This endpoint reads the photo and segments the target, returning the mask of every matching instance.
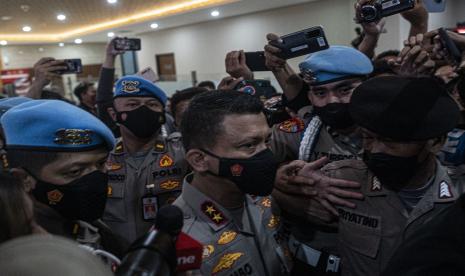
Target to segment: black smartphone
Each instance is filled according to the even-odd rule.
[[[457,64],[461,63],[462,57],[461,53],[459,50],[457,46],[449,36],[444,28],[440,28],[438,31],[440,39],[450,58]]]
[[[265,56],[264,51],[259,51],[255,52],[247,52],[243,53],[245,54],[246,63],[248,67],[251,71],[271,71],[266,67],[265,62]]]
[[[133,38],[118,38],[114,40],[114,49],[120,51],[140,51],[141,49],[141,39]]]
[[[287,35],[281,37],[282,42],[274,41],[270,42],[270,44],[282,50],[278,55],[281,59],[289,59],[305,55],[327,49],[329,48],[329,44],[326,37],[323,29],[320,25]]]
[[[68,69],[57,71],[58,74],[77,74],[82,73],[82,63],[81,59],[66,59],[65,58],[64,63],[67,68]]]

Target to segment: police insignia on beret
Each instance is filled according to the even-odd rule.
[[[296,117],[294,118],[292,118],[283,122],[279,125],[279,130],[280,130],[287,133],[296,133],[301,132],[305,129],[305,125],[304,121]]]
[[[125,80],[127,81],[122,81],[122,91],[128,93],[135,93],[140,91],[140,89],[138,87],[140,83],[141,82],[137,81]]]
[[[201,209],[204,214],[214,223],[217,225],[221,225],[228,221],[227,220],[223,213],[211,202],[210,201],[206,201],[201,205]]]
[[[56,131],[56,136],[54,140],[55,144],[66,145],[84,145],[91,144],[92,140],[91,136],[93,132],[91,130],[85,129],[60,129]]]

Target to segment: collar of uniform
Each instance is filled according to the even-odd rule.
[[[124,144],[122,138],[118,138],[117,141],[116,145],[112,152],[113,155],[123,155],[125,152]]]
[[[167,148],[165,139],[163,137],[159,136],[155,142],[154,144],[152,153],[155,154],[165,153],[167,152]]]
[[[196,216],[201,218],[204,221],[216,232],[221,230],[231,222],[231,217],[225,208],[224,208],[219,204],[205,195],[189,183],[193,176],[193,174],[190,174],[185,177],[182,190],[182,196],[185,202],[193,209]]]
[[[459,194],[453,185],[451,180],[447,173],[446,168],[441,165],[439,161],[436,161],[436,168],[435,179],[433,184],[431,190],[433,194],[433,198],[434,202],[439,203],[446,203],[455,201],[459,198]]]

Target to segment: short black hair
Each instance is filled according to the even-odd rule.
[[[85,82],[81,82],[75,87],[73,92],[74,94],[79,100],[80,102],[82,99],[82,93],[85,93],[88,89],[88,88],[93,86],[94,85],[93,83]]]
[[[9,168],[20,168],[18,167],[24,168],[35,175],[38,175],[43,167],[50,163],[54,162],[58,158],[59,152],[50,151],[50,152],[35,151],[18,149],[6,149]]]
[[[215,90],[216,88],[214,82],[210,81],[204,81],[200,82],[197,86],[199,87],[210,88],[211,90]]]
[[[386,51],[385,51],[377,55],[374,60],[375,60],[375,61],[384,59],[385,57],[392,56],[397,56],[401,53],[400,52],[399,50],[388,50]]]
[[[230,90],[215,90],[202,93],[194,97],[191,101],[186,111],[183,115],[180,129],[182,134],[184,147],[187,150],[194,148],[210,148],[216,144],[216,140],[218,136],[223,130],[223,123],[225,116],[236,114],[256,114],[263,113],[264,108],[262,102],[257,98],[241,92]]]
[[[176,107],[180,102],[192,99],[195,96],[199,94],[207,91],[207,89],[202,87],[193,87],[178,91],[174,93],[170,100],[171,106],[171,112],[174,117],[176,116]]]
[[[397,75],[396,73],[386,60],[380,59],[381,60],[377,60],[373,61],[373,71],[369,76],[369,78],[373,78],[384,74]]]

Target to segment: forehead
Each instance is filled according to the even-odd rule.
[[[240,139],[257,136],[266,135],[271,131],[269,127],[264,114],[262,112],[257,114],[240,114],[226,115],[224,119],[222,124],[223,132],[223,136],[227,136],[230,140],[236,139]]]
[[[321,85],[317,85],[311,86],[311,89],[314,90],[331,90],[336,89],[343,86],[349,86],[362,81],[361,80],[360,78],[351,78],[353,79],[349,79],[337,81]]]

